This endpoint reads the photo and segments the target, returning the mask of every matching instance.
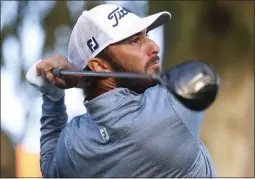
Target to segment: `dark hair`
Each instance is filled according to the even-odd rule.
[[[83,92],[84,97],[85,95],[86,100],[90,100],[96,97],[97,95],[97,93],[96,92],[99,87],[99,81],[103,79],[102,77],[82,77],[80,83],[79,87],[82,88]],[[109,56],[108,49],[106,48],[98,54],[95,58],[101,58],[109,60],[110,59]],[[90,66],[86,66],[84,69],[84,71],[93,71],[88,67]]]

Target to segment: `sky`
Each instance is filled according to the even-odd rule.
[[[3,42],[2,49],[4,59],[9,59],[4,61],[5,66],[1,68],[1,128],[10,133],[15,140],[24,134],[24,131],[26,131],[25,135],[22,141],[27,152],[35,153],[39,153],[40,145],[40,125],[41,107],[42,103],[41,94],[29,85],[22,85],[19,81],[19,72],[20,60],[23,59],[27,70],[38,60],[41,59],[42,48],[44,43],[45,34],[39,22],[52,7],[53,9],[56,1],[30,1],[27,9],[25,9],[25,19],[19,31],[21,38],[21,46],[20,46],[16,37],[10,36]],[[81,90],[73,88],[66,90],[65,102],[67,109],[67,113],[69,117],[69,122],[74,116],[81,115],[87,111],[83,105],[83,98]],[[17,14],[17,1],[1,1],[1,30],[7,23],[13,23]],[[68,41],[69,37],[59,35],[59,34],[73,30],[65,27],[61,27],[57,31],[55,37],[56,44],[55,51],[62,54],[67,54],[67,49],[62,47],[63,41]],[[159,46],[161,50],[159,55],[162,60],[163,54],[163,27],[159,27],[148,34]],[[67,3],[70,13],[77,18],[81,14],[77,14],[85,1],[68,1]],[[146,1],[135,1],[130,9],[131,10],[140,8],[138,16],[144,16],[147,12]],[[107,3],[121,5],[125,5],[129,1],[107,1]],[[50,51],[48,56],[52,55]],[[24,113],[29,110],[28,114]],[[141,7],[145,5],[145,9]]]

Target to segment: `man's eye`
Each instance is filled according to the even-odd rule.
[[[132,43],[139,43],[140,42],[140,38],[138,37],[134,39],[133,38]]]

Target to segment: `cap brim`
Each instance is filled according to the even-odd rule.
[[[130,25],[130,28],[126,29],[125,33],[124,33],[112,42],[111,43],[111,44],[116,43],[123,40],[128,38],[146,29],[149,31],[150,31],[164,24],[171,19],[171,15],[169,12],[165,11],[164,11],[142,18],[135,22]]]
[[[159,13],[152,15],[151,15],[142,19],[145,21],[147,21],[148,24],[151,24],[147,27],[148,31],[149,31],[154,29],[160,26],[165,24],[165,23],[171,19],[171,14],[169,12],[165,11]]]

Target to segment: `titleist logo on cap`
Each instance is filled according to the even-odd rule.
[[[114,18],[115,22],[112,26],[114,27],[118,26],[119,22],[119,20],[125,16],[130,13],[132,13],[131,11],[127,9],[122,7],[122,9],[119,8],[121,7],[117,7],[116,9],[111,12],[108,16],[108,19],[111,20]]]

